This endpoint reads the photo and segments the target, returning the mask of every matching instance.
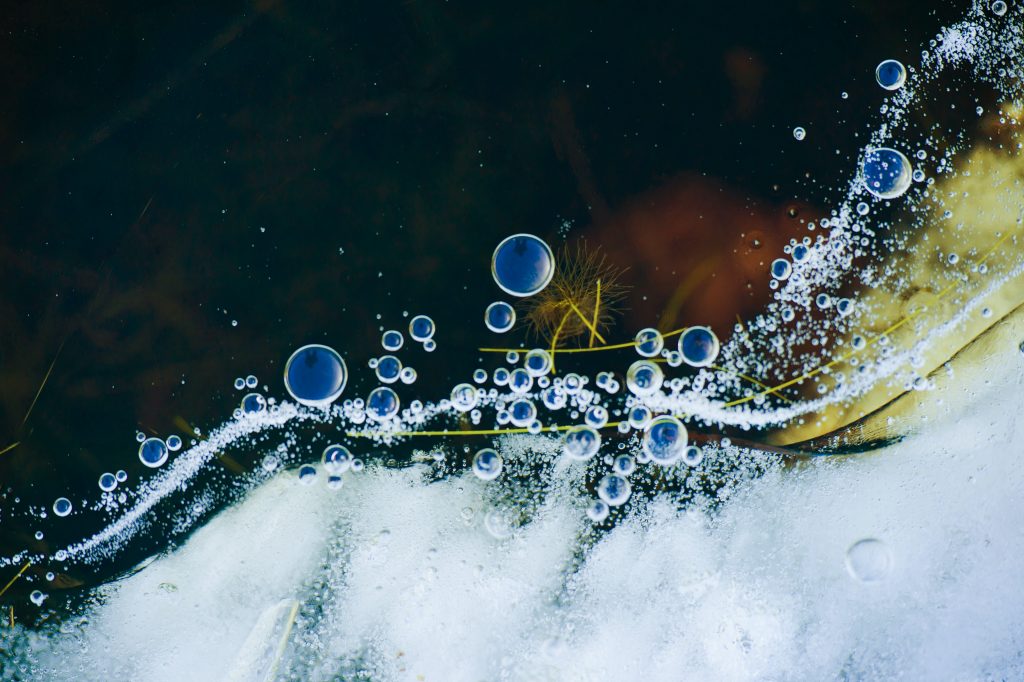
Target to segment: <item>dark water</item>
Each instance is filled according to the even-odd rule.
[[[882,58],[907,58],[935,27],[963,10],[957,3],[926,11],[919,2],[662,4],[639,8],[632,3],[519,3],[502,8],[442,3],[268,3],[175,6],[28,3],[4,7],[0,54],[5,71],[0,118],[0,254],[3,268],[0,338],[0,449],[18,443],[0,457],[5,508],[14,500],[45,505],[68,491],[94,494],[99,473],[124,468],[133,481],[145,473],[136,456],[135,433],[186,435],[185,423],[206,430],[227,418],[238,399],[232,379],[252,373],[281,396],[281,366],[292,349],[307,342],[329,343],[357,363],[347,395],[366,395],[372,379],[361,363],[379,349],[380,328],[404,327],[403,311],[431,314],[439,325],[437,353],[412,352],[421,397],[435,397],[472,371],[483,335],[482,310],[500,294],[489,278],[489,253],[501,238],[516,231],[533,231],[558,246],[562,222],[606,248],[635,289],[616,341],[651,323],[670,293],[634,248],[618,229],[671,235],[675,225],[621,219],[622,212],[657,191],[704,194],[712,186],[737,207],[721,221],[735,231],[748,213],[767,226],[793,206],[823,204],[830,187],[849,172],[848,155],[875,109],[874,67]],[[95,528],[98,519],[85,514],[37,544],[23,519],[0,522],[0,554],[64,544]],[[717,230],[686,231],[696,254],[723,248]],[[753,310],[759,302],[722,294],[719,308]],[[797,144],[790,133],[796,124],[808,128],[808,139]],[[677,255],[664,253],[661,269]]]

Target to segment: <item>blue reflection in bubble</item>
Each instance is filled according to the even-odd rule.
[[[284,374],[285,387],[293,398],[301,404],[315,406],[327,406],[341,395],[347,380],[347,368],[341,356],[333,349],[323,345],[310,344],[295,351],[286,363]]]
[[[531,234],[517,234],[504,239],[496,248],[492,260],[492,274],[499,287],[511,295],[522,297],[534,295],[544,289],[552,279],[554,272],[554,257],[550,248],[543,240]]]

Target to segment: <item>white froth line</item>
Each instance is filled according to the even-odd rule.
[[[283,403],[275,413],[248,417],[218,427],[206,441],[188,450],[155,478],[142,486],[143,499],[116,521],[88,539],[67,547],[66,551],[69,557],[85,554],[115,539],[126,540],[134,531],[134,525],[159,502],[194,476],[221,450],[239,438],[252,435],[270,427],[279,427],[296,418],[304,419],[316,416],[306,410],[300,411],[288,403]],[[52,555],[49,560],[56,560]]]

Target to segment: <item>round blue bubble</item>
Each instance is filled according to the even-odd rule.
[[[388,330],[383,333],[381,342],[384,349],[388,351],[397,351],[402,347],[404,340],[402,333],[396,330]]]
[[[252,414],[262,412],[266,409],[267,405],[266,399],[260,393],[249,393],[243,397],[240,405],[243,412],[248,414]]]
[[[410,335],[413,340],[424,343],[433,338],[435,331],[435,326],[434,322],[429,316],[423,315],[417,315],[410,320],[409,329]]]
[[[117,480],[114,474],[110,473],[103,473],[99,478],[98,482],[99,488],[105,492],[109,492],[113,490],[117,487]]]
[[[502,457],[494,450],[489,448],[485,448],[478,451],[474,457],[472,464],[473,473],[482,480],[488,481],[497,478],[500,474],[503,467]]]
[[[662,415],[652,420],[646,428],[642,442],[643,449],[650,456],[652,461],[662,465],[667,465],[673,463],[682,455],[687,443],[688,435],[685,426],[676,418],[670,415]]]
[[[623,477],[617,474],[608,474],[601,479],[597,486],[597,491],[598,497],[610,507],[614,507],[622,505],[629,499],[631,492],[631,487],[628,481]]]
[[[162,466],[167,461],[169,453],[168,449],[164,441],[158,438],[148,438],[140,444],[138,452],[139,458],[142,463],[148,467],[155,468]]]
[[[533,235],[523,233],[507,237],[495,249],[492,260],[492,274],[495,281],[502,290],[514,296],[523,297],[534,295],[544,289],[552,279],[555,269],[554,256],[549,246],[541,239]]]
[[[60,497],[53,503],[53,510],[56,515],[60,517],[64,517],[69,515],[73,508],[71,501],[68,498]]]
[[[379,380],[385,383],[393,383],[399,380],[401,371],[403,369],[401,361],[396,357],[391,355],[386,355],[379,358],[376,369],[376,374]]]
[[[883,88],[891,91],[898,90],[905,83],[907,75],[906,69],[902,63],[896,60],[888,59],[883,61],[877,66],[875,74],[877,83]]]
[[[689,327],[679,338],[679,350],[682,355],[684,362],[694,367],[705,367],[711,365],[718,356],[720,347],[717,337],[709,328],[702,326]]]
[[[347,380],[347,368],[345,362],[337,352],[329,347],[317,344],[310,344],[297,349],[287,361],[284,371],[284,383],[289,394],[299,403],[312,406],[327,406],[338,398],[343,391]]]
[[[872,194],[882,199],[891,199],[899,197],[910,187],[912,180],[912,170],[910,162],[905,155],[895,149],[884,147],[879,147],[866,152],[862,167],[863,180],[868,191]]]
[[[780,258],[773,261],[771,265],[771,271],[772,277],[778,280],[783,280],[788,279],[792,271],[792,267],[789,261],[783,258]]]
[[[391,389],[387,387],[379,387],[371,391],[366,401],[366,413],[369,418],[376,421],[382,421],[394,416],[398,411],[400,406],[400,402],[396,393]]]
[[[516,314],[514,308],[506,302],[502,301],[496,301],[488,306],[485,312],[485,324],[490,331],[497,333],[503,333],[510,330],[514,326],[516,319]]]

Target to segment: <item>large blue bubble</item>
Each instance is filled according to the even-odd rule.
[[[882,199],[891,199],[901,196],[909,187],[912,180],[912,170],[910,162],[905,155],[895,149],[884,147],[869,150],[865,155],[862,168],[864,183],[869,192]]]
[[[709,328],[702,326],[695,326],[687,329],[681,336],[679,340],[679,350],[685,362],[691,366],[698,367],[705,367],[711,365],[717,357],[720,349],[719,342],[715,335]]]
[[[311,344],[302,347],[295,351],[286,363],[284,371],[284,384],[290,395],[299,403],[312,406],[327,406],[341,395],[347,380],[347,369],[344,361],[336,351],[324,345]]]
[[[534,295],[544,289],[552,279],[555,268],[554,256],[549,246],[537,236],[523,233],[510,236],[501,242],[495,249],[492,260],[492,275],[500,288],[511,295],[522,297]]]

